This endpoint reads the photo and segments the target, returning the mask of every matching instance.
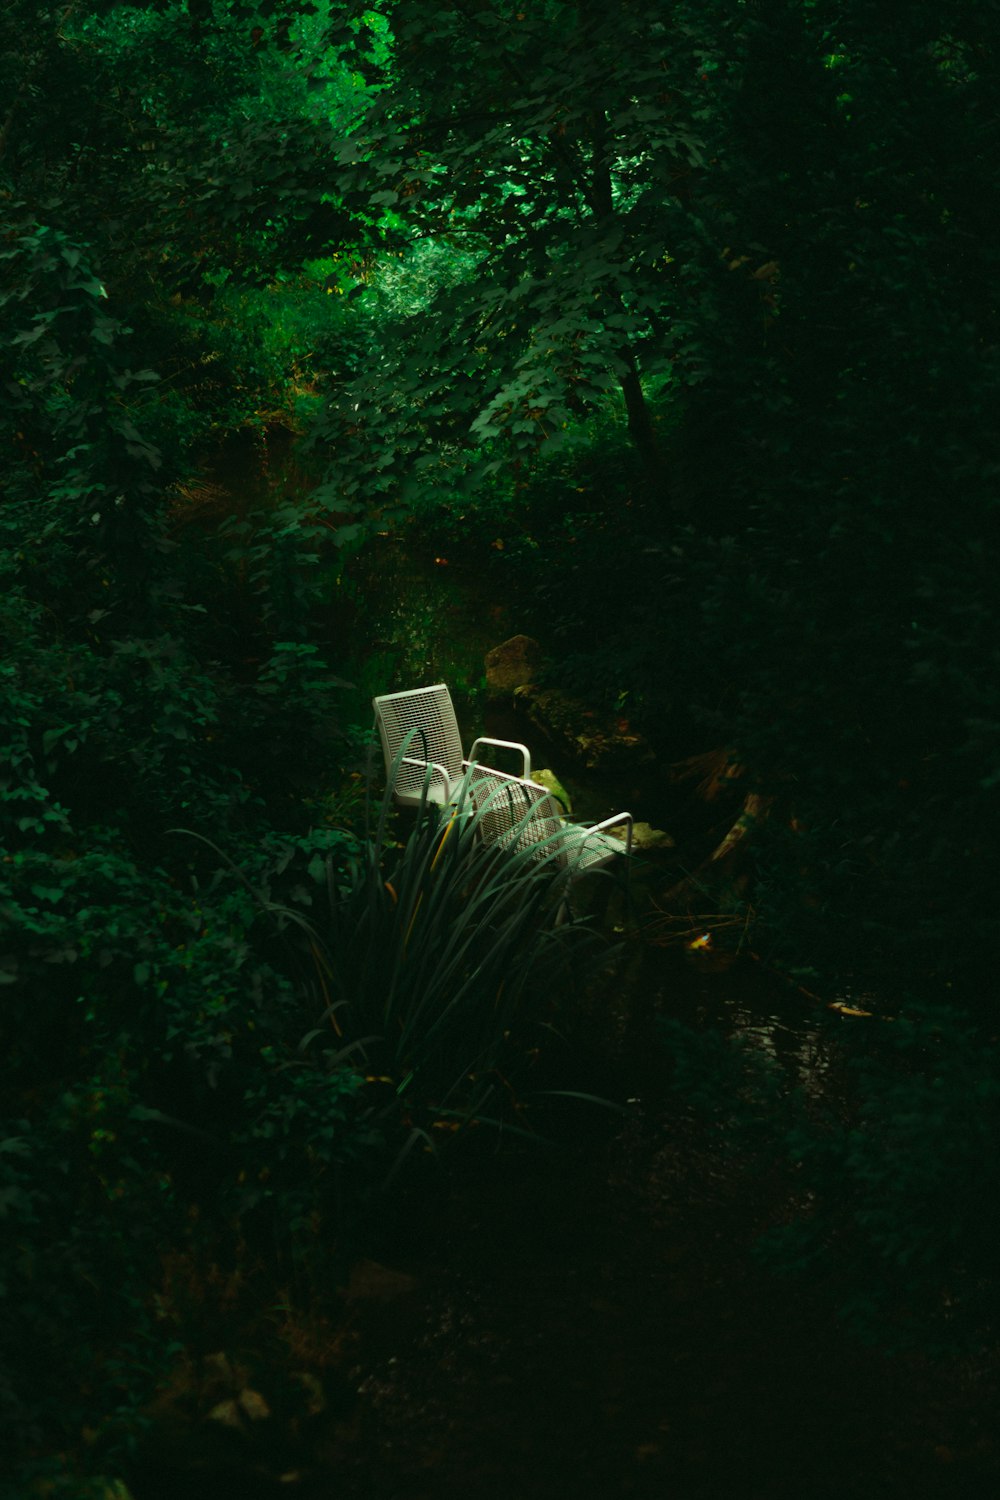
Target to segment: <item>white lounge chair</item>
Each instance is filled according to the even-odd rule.
[[[448,686],[442,682],[428,687],[376,696],[373,705],[392,793],[398,804],[416,807],[422,800],[447,807],[458,796],[463,777],[479,760],[480,749],[487,746],[519,752],[523,778],[531,777],[530,753],[524,744],[482,736],[475,740],[466,758]]]

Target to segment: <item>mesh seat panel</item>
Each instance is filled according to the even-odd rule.
[[[596,868],[625,853],[625,846],[623,840],[604,833],[594,833],[587,837],[584,830],[576,830],[579,835],[578,843],[582,846],[575,860],[575,868],[581,873],[590,868]]]
[[[485,841],[513,851],[528,853],[539,862],[550,860],[562,867],[570,866],[575,875],[602,865],[624,852],[624,843],[608,834],[598,833],[565,822],[552,795],[541,785],[476,766],[470,772],[470,796],[479,817],[480,832]]]
[[[541,791],[543,799],[548,795],[543,789],[521,780],[475,765],[470,770],[470,796],[478,817],[478,827],[483,841],[514,851],[528,851],[539,861],[554,857],[558,851],[553,845],[543,842],[552,834],[558,832],[558,820],[546,815],[545,805],[534,794]]]

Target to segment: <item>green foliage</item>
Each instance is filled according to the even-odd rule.
[[[113,572],[117,587],[127,594],[151,587],[157,560],[156,499],[174,475],[163,472],[162,452],[144,432],[158,376],[131,357],[131,329],[107,306],[108,294],[85,248],[61,232],[23,219],[3,237],[4,290],[0,296],[0,342],[12,358],[5,374],[4,439],[15,460],[7,476],[1,543],[46,587],[97,603],[95,584]],[[64,562],[70,549],[77,563],[72,576]]]
[[[381,1152],[384,1135],[373,1123],[358,1124],[364,1079],[350,1068],[336,1061],[336,1048],[329,1048],[322,1062],[315,1047],[305,1050],[300,1046],[259,1078],[243,1095],[249,1123],[235,1136],[242,1168],[234,1197],[241,1220],[269,1209],[269,1232],[276,1243],[288,1243],[317,1262],[317,1230],[329,1235],[330,1228],[356,1209],[356,1201],[344,1206],[344,1168],[363,1157],[366,1170],[371,1170],[368,1158]],[[355,1197],[359,1190],[357,1180],[352,1184]]]
[[[7,1276],[1,1289],[0,1382],[16,1464],[56,1446],[74,1446],[82,1424],[99,1433],[90,1463],[116,1462],[136,1432],[140,1413],[175,1351],[154,1303],[168,1250],[217,1258],[237,1236],[293,1264],[313,1255],[321,1226],[326,1248],[347,1232],[361,1192],[361,1177],[345,1205],[332,1183],[342,1168],[381,1152],[382,1138],[364,1119],[362,1081],[347,1063],[300,1048],[312,1016],[295,981],[295,963],[245,887],[223,877],[183,886],[161,869],[142,869],[92,828],[87,853],[53,859],[36,852],[8,856],[2,867],[5,1086],[0,1223]],[[246,862],[258,880],[294,896],[336,838],[319,835],[305,841],[274,840]],[[29,1349],[67,1349],[66,1358],[50,1363],[25,1357]]]
[[[34,847],[42,837],[57,854],[80,839],[91,824],[126,822],[132,849],[159,847],[166,829],[181,819],[221,831],[245,826],[265,802],[274,817],[294,814],[293,796],[338,770],[339,698],[342,688],[312,643],[276,641],[268,658],[243,682],[222,662],[203,664],[199,655],[201,613],[194,612],[194,640],[177,633],[74,643],[51,630],[51,619],[14,594],[0,610],[18,648],[2,670],[5,689],[0,716],[5,758],[0,786],[11,847]]]
[[[565,440],[570,423],[619,388],[625,400],[630,430],[653,484],[656,444],[642,382],[669,373],[672,354],[663,307],[674,275],[667,238],[682,186],[702,156],[688,106],[688,49],[660,20],[660,7],[642,4],[615,11],[594,5],[552,5],[524,11],[511,4],[472,12],[460,7],[434,13],[404,0],[389,0],[384,6],[345,6],[330,22],[330,43],[361,63],[374,89],[367,114],[340,145],[342,190],[357,212],[385,216],[385,228],[421,267],[435,259],[448,265],[417,311],[407,299],[376,357],[332,403],[326,430],[336,449],[332,470],[349,498],[362,491],[379,499],[416,494],[435,446],[485,447],[488,465],[555,452]],[[469,60],[462,70],[450,65],[456,54]]]
[[[379,1135],[364,1122],[363,1082],[347,1063],[298,1053],[313,1016],[304,1005],[294,957],[241,884],[234,888],[202,846],[170,832],[180,823],[213,833],[276,896],[311,899],[309,865],[338,841],[330,832],[309,835],[303,799],[339,779],[340,686],[307,629],[317,530],[290,504],[217,541],[210,521],[182,525],[178,486],[196,470],[196,446],[216,423],[239,425],[285,401],[278,360],[295,352],[261,287],[289,260],[295,270],[336,218],[315,146],[328,125],[310,124],[303,81],[297,121],[276,86],[268,119],[238,120],[261,75],[287,76],[279,48],[263,56],[237,41],[241,21],[229,6],[13,6],[0,19],[0,75],[9,82],[0,119],[0,386],[0,435],[7,458],[0,481],[0,629],[5,647],[0,715],[0,972],[4,996],[0,1150],[0,1419],[6,1444],[0,1468],[22,1494],[35,1476],[77,1496],[120,1466],[188,1328],[162,1316],[163,1256],[180,1253],[205,1269],[241,1243],[291,1269],[347,1233]],[[213,118],[194,125],[185,98],[202,98],[206,75],[215,82]],[[347,1164],[354,1175],[347,1197],[328,1185]]]
[[[508,1075],[524,1057],[540,1018],[539,1005],[548,1011],[559,988],[558,977],[571,962],[578,982],[595,961],[595,935],[578,923],[554,924],[566,880],[551,858],[539,860],[530,852],[505,851],[479,837],[485,810],[474,809],[464,788],[454,810],[423,804],[401,845],[387,840],[385,808],[371,835],[355,851],[346,846],[326,862],[327,900],[303,926],[317,968],[316,989],[347,1055],[358,1055],[387,1091],[387,1114],[404,1116],[423,1131],[447,1118],[471,1120],[507,1112]]]
[[[733,546],[702,553],[699,625],[705,655],[726,662],[728,737],[785,807],[758,856],[771,898],[773,951],[802,958],[825,929],[859,936],[840,961],[890,982],[903,964],[913,983],[963,977],[970,999],[978,982],[976,953],[992,946],[994,925],[983,909],[994,811],[989,782],[997,756],[997,701],[979,672],[995,651],[994,614],[982,547],[996,520],[996,434],[981,419],[998,379],[981,192],[992,148],[983,92],[997,65],[996,37],[977,15],[944,40],[936,7],[908,6],[902,28],[862,25],[861,10],[788,5],[719,30],[720,67],[711,79],[719,196],[716,267],[697,270],[714,300],[691,351],[707,374],[680,441],[691,505],[700,510],[722,492]],[[977,69],[958,73],[941,62],[955,53],[977,57]],[[782,109],[770,115],[761,102],[778,96],[779,80]],[[840,62],[828,67],[833,37]]]
[[[228,1237],[300,1272],[348,1223],[373,1165],[454,1120],[500,1116],[538,987],[583,941],[576,926],[550,931],[546,873],[496,859],[427,809],[403,845],[307,827],[358,755],[340,739],[344,687],[326,660],[338,622],[315,612],[330,558],[408,513],[458,545],[479,541],[533,599],[564,681],[631,715],[673,754],[722,743],[774,802],[756,838],[756,945],[773,958],[969,998],[997,931],[990,900],[1000,739],[990,536],[996,521],[998,347],[991,252],[998,50],[993,6],[778,4],[459,6],[94,0],[71,7],[11,0],[0,17],[0,633],[0,901],[4,998],[0,1232],[5,1248],[0,1416],[13,1435],[12,1473],[99,1430],[84,1471],[124,1444],[172,1352],[152,1299],[163,1248],[214,1256]],[[995,1206],[997,1049],[971,1026],[912,1012],[857,1067],[854,1123],[804,1107],[746,1057],[712,1056],[683,1085],[723,1099],[725,1128],[794,1162],[814,1204],[768,1243],[771,1258],[847,1268],[846,1303],[932,1314],[950,1338],[994,1314],[981,1205]],[[218,429],[262,428],[303,401],[324,404],[312,436],[326,479],[306,504],[242,504],[224,527],[191,485],[205,441]],[[37,1378],[23,1356],[38,1346],[80,1351]]]
[[[124,4],[92,3],[33,14],[37,7],[15,0],[0,32],[13,89],[5,126],[3,170],[19,192],[34,205],[45,199],[71,220],[93,222],[105,252],[115,247],[128,280],[152,268],[176,290],[199,287],[205,274],[236,267],[245,279],[259,281],[282,264],[300,265],[305,253],[325,253],[345,226],[322,159],[331,119],[350,111],[354,84],[318,64],[308,40],[308,22],[292,42],[290,28],[315,9],[296,0],[268,7],[255,31],[256,6],[210,0],[192,6],[156,0]]]
[[[989,1338],[998,1314],[990,1224],[996,1214],[1000,1191],[996,1164],[1000,1111],[1000,1062],[995,1045],[984,1041],[979,1029],[947,1010],[915,1009],[892,1023],[883,1045],[857,1063],[858,1112],[854,1119],[821,1135],[808,1131],[791,1134],[788,1150],[801,1160],[801,1176],[820,1196],[819,1206],[798,1225],[773,1232],[761,1248],[786,1264],[808,1265],[832,1251],[849,1256],[850,1280],[844,1294],[846,1312],[858,1320],[887,1321],[893,1338],[922,1348],[977,1345]],[[850,1226],[845,1236],[842,1226],[845,1201]]]
[[[543,911],[552,883],[526,871],[520,884],[458,836],[435,867],[442,828],[427,822],[401,851],[332,830],[306,831],[304,804],[337,777],[341,753],[330,736],[341,688],[310,641],[277,639],[256,664],[204,658],[207,610],[225,615],[224,597],[199,609],[163,604],[174,633],[126,634],[127,600],[101,619],[61,620],[17,585],[1,608],[9,651],[4,693],[4,856],[0,868],[0,974],[5,1000],[0,1038],[8,1062],[0,1111],[33,1154],[26,1179],[17,1145],[1,1190],[17,1266],[0,1346],[4,1398],[20,1437],[9,1462],[23,1476],[55,1450],[76,1450],[81,1427],[99,1435],[78,1461],[86,1472],[114,1471],[141,1424],[141,1409],[170,1362],[177,1323],[157,1321],[154,1300],[166,1251],[206,1261],[259,1254],[302,1286],[321,1283],[320,1261],[349,1234],[373,1184],[421,1133],[486,1107],[501,1116],[507,1089],[496,1069],[523,1054],[523,1033],[506,1038],[535,961],[540,982],[574,936],[545,937]],[[44,1372],[21,1375],[22,1350],[42,1340],[51,1347],[68,1340],[102,1376],[76,1385],[77,1365],[66,1365],[66,1385]],[[407,930],[394,920],[385,880],[405,894]],[[192,532],[172,557],[173,576],[185,581]],[[175,830],[180,821],[224,844],[227,854]],[[134,1246],[122,1227],[134,1214],[149,1230]],[[112,1317],[105,1306],[112,1274],[122,1291]],[[316,931],[316,950],[299,940],[306,922]],[[381,1017],[382,1042],[369,1029],[374,1014]]]

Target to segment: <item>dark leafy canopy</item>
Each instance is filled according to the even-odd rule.
[[[344,190],[359,208],[385,213],[405,246],[428,239],[452,246],[457,269],[418,319],[398,331],[401,341],[345,398],[338,440],[351,443],[341,469],[349,487],[351,457],[365,444],[378,449],[378,492],[406,491],[414,452],[426,435],[465,445],[503,437],[505,451],[526,456],[554,451],[572,420],[619,389],[624,393],[632,434],[650,469],[655,461],[655,438],[641,380],[665,376],[676,349],[667,307],[676,270],[670,252],[692,171],[703,161],[696,115],[700,88],[696,48],[659,5],[421,5],[346,6],[330,33],[331,44],[362,60],[374,98],[364,120],[340,149]]]
[[[343,6],[329,32],[331,43],[362,63],[377,96],[340,152],[356,202],[396,218],[404,238],[443,237],[468,255],[467,267],[370,381],[408,414],[416,407],[429,428],[459,440],[503,435],[522,452],[556,445],[566,421],[617,383],[625,388],[634,437],[648,452],[651,438],[636,376],[678,375],[684,386],[726,380],[753,353],[754,376],[727,394],[742,406],[788,405],[804,372],[821,399],[840,399],[838,375],[874,386],[878,363],[894,361],[915,315],[925,336],[927,293],[954,255],[962,268],[985,226],[980,177],[993,142],[989,45],[991,4],[972,8],[960,35],[930,6],[654,4],[435,5],[388,0],[382,6]],[[384,435],[391,429],[361,402],[362,430],[380,451],[380,487],[387,492],[402,478]],[[981,284],[959,270],[967,313],[974,314]],[[887,321],[910,314],[890,338]]]
[[[198,443],[215,427],[255,422],[277,379],[263,345],[261,304],[246,299],[291,270],[298,276],[304,257],[359,239],[342,209],[330,168],[334,122],[340,129],[358,105],[350,75],[325,69],[309,41],[314,6],[149,0],[117,5],[98,0],[41,7],[16,0],[0,16],[0,201],[2,208],[0,331],[4,344],[0,437],[12,460],[3,474],[8,576],[26,581],[31,594],[103,625],[101,635],[137,626],[114,615],[122,600],[144,615],[144,631],[169,625],[153,608],[185,599],[194,557],[178,570],[169,528],[172,487],[196,468]],[[270,525],[275,558],[290,552],[289,517]]]
[[[148,296],[150,276],[170,290],[191,291],[228,274],[256,283],[339,244],[352,229],[337,202],[329,166],[332,120],[341,121],[355,106],[350,78],[328,76],[310,54],[306,26],[292,47],[290,28],[317,10],[305,0],[256,5],[214,0],[139,0],[123,5],[102,1],[45,7],[15,0],[1,25],[0,64],[9,106],[1,123],[2,175],[32,212],[74,233],[85,223],[92,251],[114,261],[118,277]]]

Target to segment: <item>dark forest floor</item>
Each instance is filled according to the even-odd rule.
[[[702,1133],[679,1120],[655,1149],[642,1125],[632,1125],[597,1157],[484,1181],[463,1193],[405,1268],[414,1280],[379,1286],[358,1315],[360,1404],[343,1430],[337,1493],[363,1500],[440,1500],[459,1495],[499,1500],[601,1495],[686,1500],[909,1496],[916,1500],[990,1494],[1000,1474],[995,1427],[996,1379],[967,1361],[941,1365],[871,1351],[846,1332],[832,1312],[828,1288],[777,1281],[751,1259],[750,1236],[775,1188],[707,1150]]]
[[[713,1142],[710,1129],[675,1106],[651,1103],[619,1128],[579,1116],[591,1144],[559,1155],[528,1147],[470,1162],[393,1200],[385,1223],[374,1220],[337,1312],[302,1329],[297,1361],[317,1395],[312,1418],[283,1422],[275,1355],[244,1330],[225,1353],[263,1395],[270,1417],[244,1409],[238,1430],[211,1421],[158,1433],[130,1481],[135,1500],[223,1500],[297,1495],[309,1500],[567,1500],[596,1495],[651,1500],[889,1500],[973,1500],[997,1492],[1000,1464],[995,1418],[1000,1387],[996,1363],[888,1355],[861,1342],[836,1318],[836,1287],[775,1277],[752,1254],[753,1238],[787,1201],[789,1182]]]

